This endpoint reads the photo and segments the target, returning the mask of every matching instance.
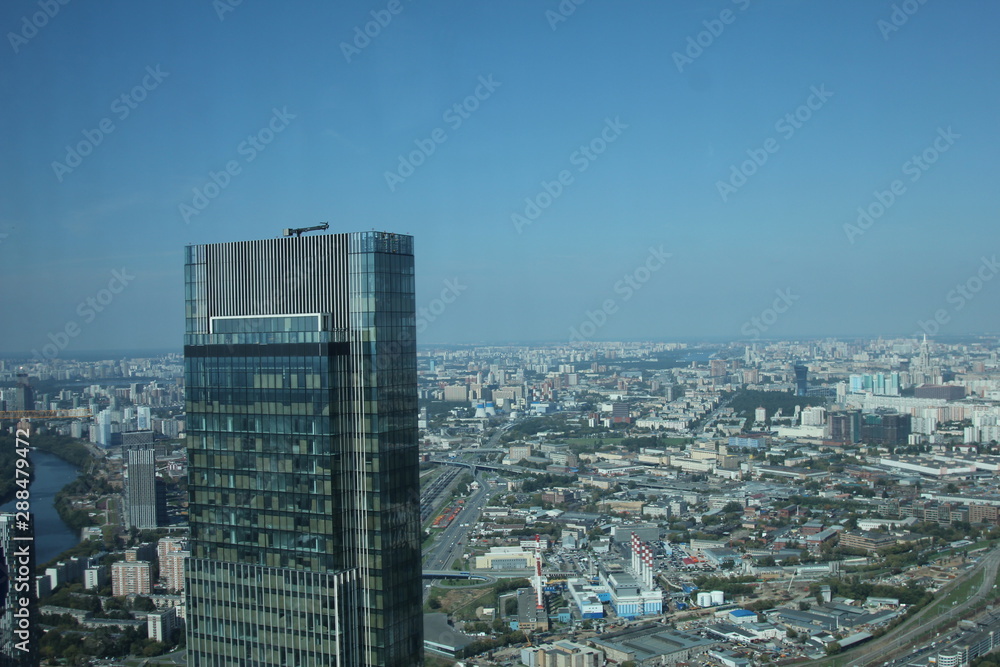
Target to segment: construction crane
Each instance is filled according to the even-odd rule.
[[[329,222],[325,222],[316,226],[301,228],[287,228],[283,230],[283,236],[288,237],[294,236],[299,237],[306,232],[327,230],[329,227]]]
[[[89,417],[91,414],[88,408],[75,408],[73,409],[49,410],[26,410],[0,411],[0,419],[44,418],[76,418]]]

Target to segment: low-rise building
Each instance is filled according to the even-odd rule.
[[[598,667],[604,664],[604,654],[601,650],[568,641],[557,641],[559,642],[521,649],[520,659],[522,663],[528,667]]]
[[[700,637],[667,628],[660,624],[648,624],[629,628],[619,632],[604,634],[589,640],[595,647],[603,650],[608,660],[619,663],[631,660],[639,664],[666,664],[687,661],[706,652],[720,643],[716,640],[704,639]]]
[[[536,555],[532,552],[525,550],[519,547],[493,547],[486,555],[476,557],[476,569],[509,570],[534,568]]]
[[[839,541],[840,546],[844,547],[860,549],[870,552],[876,551],[877,549],[896,544],[896,538],[889,534],[883,533],[864,531],[845,531],[841,533]]]
[[[539,609],[536,591],[532,588],[522,588],[517,591],[517,598],[518,609],[517,620],[511,622],[512,629],[526,632],[547,631],[549,627],[549,619],[544,596],[542,598],[542,605]]]
[[[585,579],[575,578],[567,581],[567,591],[576,606],[581,618],[586,619],[600,618],[604,616],[603,603],[611,600],[607,587],[591,584]]]

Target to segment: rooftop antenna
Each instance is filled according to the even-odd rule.
[[[329,229],[329,222],[325,222],[316,226],[300,228],[285,228],[283,231],[283,237],[289,237],[294,236],[298,238],[305,232],[318,231]]]

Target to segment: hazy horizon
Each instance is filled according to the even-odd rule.
[[[196,244],[278,237],[284,228],[330,223],[330,233],[376,229],[414,235],[417,278],[418,340],[423,344],[508,344],[516,340],[748,340],[967,335],[996,330],[1000,267],[991,244],[1000,196],[991,179],[999,144],[994,112],[1000,102],[1000,46],[992,35],[1000,7],[981,0],[960,3],[722,0],[686,5],[639,0],[629,3],[513,0],[502,4],[384,0],[342,6],[309,0],[285,6],[221,2],[60,4],[40,18],[37,0],[0,6],[3,105],[11,128],[2,138],[0,233],[1,349],[67,358],[90,351],[180,348],[183,334],[183,247]]]

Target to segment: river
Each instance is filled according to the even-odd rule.
[[[35,539],[35,558],[37,566],[43,564],[79,543],[79,535],[63,523],[54,506],[56,493],[76,478],[79,469],[53,455],[36,449],[31,452],[30,457],[35,476],[30,489],[30,508],[34,515]],[[0,512],[15,512],[15,500],[0,506]]]

